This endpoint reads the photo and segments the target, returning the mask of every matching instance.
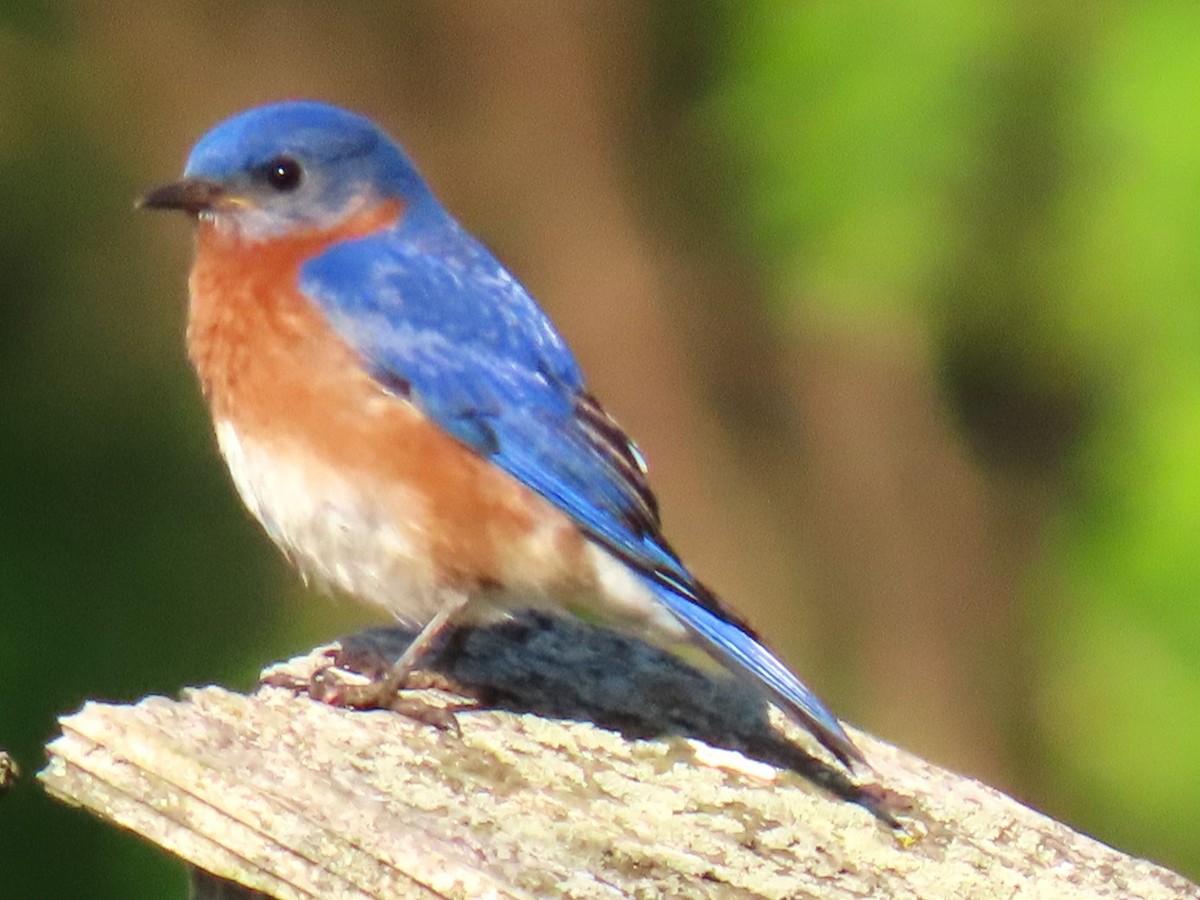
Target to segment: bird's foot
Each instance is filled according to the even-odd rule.
[[[318,668],[308,677],[286,672],[269,672],[260,683],[307,694],[315,700],[337,707],[361,710],[388,709],[418,722],[456,733],[461,731],[454,713],[475,707],[475,703],[461,686],[440,673],[414,669],[402,664],[392,665],[383,657],[366,649],[344,650],[340,648],[327,653],[328,662]],[[464,698],[458,702],[410,696],[412,691],[435,691]]]
[[[306,688],[306,693],[315,700],[337,707],[361,710],[388,709],[418,722],[456,733],[461,731],[455,716],[457,710],[468,707],[469,703],[445,705],[409,695],[405,692],[432,689],[448,689],[449,681],[432,673],[413,671],[389,671],[382,677],[362,683],[348,682],[341,673],[340,667],[332,665],[314,673]]]

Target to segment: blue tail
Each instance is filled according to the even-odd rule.
[[[849,769],[853,762],[865,763],[865,759],[835,718],[815,695],[779,660],[752,635],[737,624],[722,618],[706,607],[718,605],[716,599],[705,605],[673,589],[671,584],[647,577],[657,596],[692,633],[706,652],[734,673],[747,675],[769,695],[790,717],[809,731]]]

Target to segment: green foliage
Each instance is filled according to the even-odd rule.
[[[960,5],[947,3],[923,10],[906,3],[798,4],[742,4],[725,49],[730,77],[714,102],[744,171],[747,201],[746,218],[754,246],[774,272],[775,300],[785,306],[807,296],[837,314],[874,316],[911,307],[916,297],[929,296],[942,267],[961,239],[961,196],[982,164],[980,148],[995,36],[1001,24]]]
[[[63,10],[47,0],[1,0],[0,5],[0,31],[10,31],[24,34],[31,37],[46,39],[58,37],[64,27]]]
[[[1200,103],[1200,8],[1188,4],[1000,6],[946,2],[746,3],[735,6],[721,85],[708,112],[729,143],[747,185],[743,235],[772,275],[769,289],[783,320],[873,332],[906,321],[936,337],[936,361],[966,438],[998,484],[1015,474],[1059,499],[1047,551],[1022,591],[1033,655],[1031,716],[1052,756],[1014,761],[1045,785],[1045,804],[1125,848],[1167,860],[1195,876],[1200,867],[1200,575]],[[1047,457],[1023,432],[1037,419],[1057,436]]]

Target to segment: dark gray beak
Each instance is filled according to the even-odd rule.
[[[141,208],[163,210],[182,210],[194,215],[214,208],[226,193],[221,185],[207,180],[195,178],[185,178],[152,189],[136,200],[136,207]]]

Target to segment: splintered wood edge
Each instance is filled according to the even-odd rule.
[[[15,782],[19,776],[20,772],[15,762],[5,750],[0,749],[0,795]]]
[[[461,737],[389,714],[340,711],[271,687],[248,697],[216,688],[189,691],[179,702],[154,696],[131,706],[93,703],[60,720],[63,735],[49,745],[50,763],[38,776],[51,794],[147,838],[197,867],[284,900],[438,897],[638,896],[751,897],[988,897],[992,896],[1198,898],[1200,889],[1174,873],[1096,842],[970,779],[942,770],[866,735],[855,734],[884,784],[913,801],[907,836],[892,833],[861,808],[824,795],[793,773],[682,738],[631,740],[593,725],[496,711],[460,713]]]

